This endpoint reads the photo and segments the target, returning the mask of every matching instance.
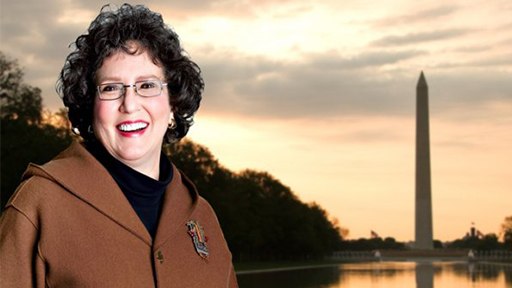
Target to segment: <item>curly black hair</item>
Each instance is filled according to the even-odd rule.
[[[163,22],[162,16],[141,5],[124,4],[116,10],[109,5],[103,6],[98,16],[90,25],[87,33],[79,36],[74,43],[75,49],[67,57],[56,86],[57,91],[68,109],[68,115],[74,130],[78,130],[80,134],[86,141],[94,139],[94,135],[91,131],[93,116],[93,107],[96,95],[96,73],[105,59],[117,51],[133,54],[138,53],[140,49],[132,50],[129,46],[130,42],[134,42],[151,56],[155,64],[159,64],[163,67],[169,93],[169,100],[176,125],[169,126],[165,139],[169,142],[174,142],[185,136],[193,122],[193,116],[199,107],[204,87],[204,82],[201,76],[201,71],[197,64],[192,61],[181,46],[178,35]]]

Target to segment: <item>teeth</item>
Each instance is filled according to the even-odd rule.
[[[147,127],[148,125],[147,123],[139,122],[135,123],[125,124],[118,125],[118,129],[124,132],[130,132],[143,129]]]

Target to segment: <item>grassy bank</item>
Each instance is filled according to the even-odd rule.
[[[347,263],[364,262],[371,262],[376,260],[374,259],[364,258],[366,259],[349,259],[327,260],[301,261],[277,261],[273,262],[269,261],[255,262],[235,262],[234,264],[236,273],[245,273],[250,271],[265,272],[265,270],[283,270],[308,269],[318,267],[318,268],[323,267]],[[435,262],[444,261],[467,261],[467,257],[411,257],[406,257],[382,257],[383,262],[389,261],[393,262],[398,261],[404,261],[413,262],[422,260],[423,261],[430,261],[435,260]],[[474,261],[475,263],[505,265],[507,266],[512,265],[512,261],[509,259],[483,259]]]
[[[344,263],[347,261],[335,260],[316,260],[314,261],[289,261],[267,262],[235,262],[234,264],[236,272],[250,271],[255,270],[259,270],[276,269],[305,267],[318,266],[334,265]]]

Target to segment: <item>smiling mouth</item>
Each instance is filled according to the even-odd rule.
[[[148,127],[148,123],[140,122],[137,122],[133,123],[124,123],[117,126],[118,129],[123,132],[135,132],[143,130]]]

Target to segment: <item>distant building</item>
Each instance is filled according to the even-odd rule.
[[[421,72],[416,89],[416,160],[415,183],[415,248],[428,250],[433,249],[433,235],[432,212],[431,187],[430,149],[429,130],[429,113],[428,86],[423,72]]]
[[[482,239],[484,236],[484,234],[480,231],[473,225],[463,238],[464,239]]]

